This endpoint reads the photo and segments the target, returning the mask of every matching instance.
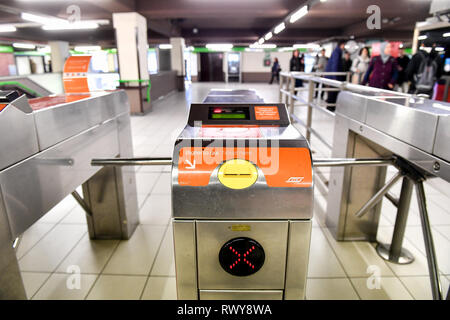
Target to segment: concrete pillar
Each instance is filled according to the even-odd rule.
[[[147,59],[148,53],[147,30],[147,22],[145,17],[135,12],[129,12],[125,13],[113,13],[113,25],[116,35],[116,41],[118,53],[118,59],[120,79],[123,81],[121,87],[126,90],[129,98],[131,109],[131,113],[136,114],[141,114],[145,113],[151,109],[150,101],[147,98],[148,81],[142,80],[149,80],[148,63]]]
[[[414,30],[413,38],[412,43],[412,53],[413,55],[417,53],[418,47],[418,39],[420,32],[419,27],[418,29],[417,24]]]
[[[185,43],[184,38],[179,37],[170,38],[170,44],[172,45],[171,52],[171,66],[173,71],[174,69],[177,73],[177,87],[179,91],[184,91],[184,78],[186,73],[185,66],[184,57]]]
[[[63,72],[64,64],[66,60],[70,55],[69,48],[69,44],[68,42],[60,41],[50,41],[49,44],[51,51],[51,60],[52,72]]]

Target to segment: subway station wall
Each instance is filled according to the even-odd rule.
[[[274,58],[278,58],[282,71],[289,71],[289,63],[292,56],[292,52],[243,52],[242,55],[241,71],[242,73],[242,82],[269,82],[271,75],[271,69],[273,62]],[[270,66],[265,66],[264,63],[266,56],[270,58],[271,62]]]

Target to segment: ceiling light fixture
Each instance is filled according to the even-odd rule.
[[[267,40],[271,39],[273,35],[272,32],[270,32],[266,34],[264,38],[266,40]]]
[[[258,40],[258,44],[261,45],[263,44],[265,40],[263,39],[265,38],[261,38]]]
[[[292,47],[295,49],[319,49],[320,47],[320,45],[315,43],[310,43],[306,44],[296,44]]]
[[[172,49],[172,45],[170,44],[160,44],[159,47],[159,49]]]
[[[277,45],[273,44],[259,44],[255,45],[250,45],[250,48],[255,49],[273,49],[277,47]]]
[[[51,24],[44,25],[43,24],[42,29],[47,31],[68,30],[80,30],[93,29],[97,29],[99,26],[99,24],[94,22],[84,21],[78,21],[80,22],[68,23],[70,22]]]
[[[105,19],[99,20],[89,20],[70,22],[64,19],[54,17],[37,15],[24,12],[26,13],[21,13],[21,19],[37,23],[42,25],[42,29],[47,31],[68,30],[97,29],[100,24],[109,24],[109,20]]]
[[[36,46],[32,44],[26,43],[13,43],[13,47],[15,48],[22,49],[35,49]]]
[[[207,44],[205,47],[208,49],[218,51],[224,51],[231,50],[233,48],[233,44],[229,44],[225,43],[226,44]]]
[[[6,24],[2,24],[4,25],[0,25],[0,32],[13,32],[17,31],[17,28],[15,26]]]
[[[446,32],[448,33],[444,33],[443,36],[444,37],[450,37],[450,32]]]
[[[100,51],[102,49],[101,46],[77,46],[73,49],[76,51],[81,52],[85,52]]]
[[[298,10],[293,14],[291,16],[289,21],[291,22],[289,23],[294,23],[298,20],[304,16],[308,13],[308,6],[306,5],[304,6]]]
[[[285,23],[283,22],[281,23],[274,28],[274,33],[277,34],[278,34],[285,29]]]
[[[21,13],[21,17],[22,19],[44,25],[51,24],[59,23],[60,24],[68,23],[66,20],[58,18],[46,16],[37,15],[23,12],[25,13]]]
[[[426,35],[422,35],[418,37],[418,40],[424,40],[428,38],[428,36]]]

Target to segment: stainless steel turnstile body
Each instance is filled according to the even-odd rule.
[[[84,202],[89,210],[87,217],[89,234],[92,239],[128,239],[133,233],[138,223],[137,196],[134,168],[97,167],[91,166],[91,159],[98,157],[132,157],[132,143],[128,100],[124,91],[47,97],[28,101],[25,95],[0,107],[0,204],[0,299],[26,299],[25,293],[13,245],[13,241],[63,199],[74,191],[78,186],[83,185]]]
[[[353,158],[390,157],[394,155],[401,157],[429,175],[439,177],[450,182],[450,104],[414,97],[368,96],[344,91],[339,94],[336,112],[332,157]],[[329,186],[326,224],[337,240],[361,240],[376,241],[376,236],[381,207],[381,202],[361,218],[354,215],[384,184],[386,177],[386,167],[332,167]]]
[[[300,133],[291,125],[284,104],[212,104],[192,105],[188,124],[178,138],[174,147],[172,177],[172,207],[178,299],[304,299],[310,242],[311,222],[313,211],[313,190],[311,157],[308,143]],[[246,118],[232,119],[216,118],[210,113],[219,110],[239,110],[246,114]],[[268,111],[268,120],[255,120],[255,107],[262,111]],[[254,173],[254,183],[242,187],[232,179],[249,180]],[[246,168],[253,168],[255,172],[251,173]],[[272,111],[279,115],[274,117]]]

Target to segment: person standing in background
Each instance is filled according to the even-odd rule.
[[[328,59],[325,55],[326,51],[325,49],[322,49],[318,55],[317,55],[314,67],[314,72],[324,72],[328,61]]]
[[[339,41],[337,46],[334,50],[325,68],[325,72],[342,72],[343,68],[342,63],[342,55],[346,42],[345,40]],[[328,93],[327,104],[336,104],[338,92],[334,91],[329,91]],[[341,81],[346,78],[341,76],[330,75],[325,77],[327,78]],[[328,106],[327,109],[331,111],[335,111],[335,106]]]
[[[403,49],[399,49],[399,56],[397,57],[398,71],[398,77],[397,82],[398,88],[400,92],[407,93],[408,91],[408,83],[406,73],[407,68],[410,61],[410,59],[405,53]]]
[[[293,50],[293,55],[290,61],[290,71],[297,72],[305,71],[304,70],[304,55],[300,56],[299,51],[297,50]],[[303,83],[301,79],[295,79],[295,87],[302,87]]]
[[[351,69],[352,73],[353,73],[351,82],[355,84],[361,84],[361,83],[370,63],[370,57],[369,50],[367,47],[363,47],[360,51],[358,57],[356,57],[353,61]]]
[[[369,67],[364,77],[362,84],[365,85],[369,82],[369,86],[382,89],[386,89],[391,90],[393,89],[398,77],[398,69],[396,60],[391,55],[391,45],[387,42],[383,42],[380,46],[380,55],[373,57],[369,65]]]
[[[328,59],[325,55],[326,51],[325,49],[322,49],[318,55],[317,55],[314,67],[313,68],[314,72],[325,72],[326,64],[327,66]],[[324,92],[323,90],[320,97],[323,98]],[[316,91],[315,94],[315,98],[317,97],[318,93],[318,91]],[[316,88],[320,87],[319,86],[318,82],[317,84],[316,82]]]
[[[411,83],[409,89],[409,93],[414,94],[426,94],[432,97],[434,86],[436,82],[440,79],[443,69],[443,64],[438,53],[435,51],[436,44],[433,44],[430,54],[426,52],[424,43],[422,43],[417,53],[412,58],[406,70],[406,77]]]
[[[352,65],[352,59],[351,61],[350,53],[348,51],[344,51],[344,56],[342,64],[343,68],[343,72],[350,72]]]
[[[269,83],[270,84],[272,84],[275,77],[277,78],[277,83],[279,83],[279,74],[281,70],[279,63],[278,58],[275,57],[274,60],[274,62],[272,66],[271,73],[271,79]]]

